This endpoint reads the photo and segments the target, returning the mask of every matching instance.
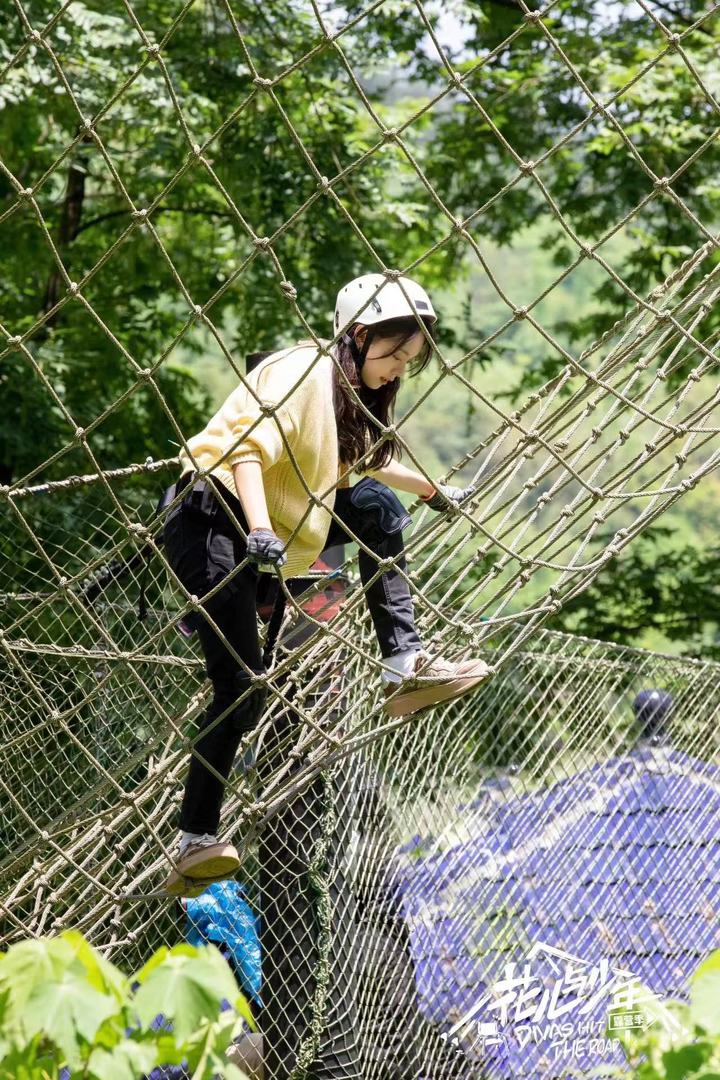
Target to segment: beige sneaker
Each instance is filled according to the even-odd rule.
[[[233,845],[218,841],[215,836],[206,835],[180,848],[177,861],[164,886],[165,891],[170,895],[192,897],[199,895],[211,881],[231,879],[240,866],[240,861],[237,851]]]
[[[440,657],[433,657],[422,649],[415,658],[415,668],[413,674],[404,678],[400,683],[387,684],[384,689],[385,696],[384,711],[392,717],[404,716],[464,695],[488,677],[492,671],[484,661],[477,659],[457,663],[448,661]]]

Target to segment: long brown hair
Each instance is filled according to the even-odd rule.
[[[400,384],[399,377],[375,390],[367,386],[361,379],[360,371],[371,343],[377,340],[389,342],[388,352],[380,355],[389,356],[414,336],[419,328],[415,317],[410,316],[388,320],[369,326],[361,351],[354,339],[355,323],[334,347],[335,355],[350,386],[374,419],[367,416],[359,407],[350,390],[335,368],[333,374],[334,407],[337,424],[339,458],[344,467],[351,466],[368,451],[377,439],[383,428],[393,422],[395,402]],[[393,457],[398,460],[403,456],[401,446],[394,435],[382,441],[360,468],[364,471],[384,468]],[[432,341],[425,340],[423,347],[408,367],[411,378],[423,370],[430,361],[433,351]],[[434,324],[424,320],[429,339],[434,340]]]

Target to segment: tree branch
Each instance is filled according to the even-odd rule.
[[[663,0],[651,0],[655,5],[685,25],[692,26],[696,19],[677,10]],[[699,25],[696,30],[709,36],[714,39],[715,35],[703,25]]]
[[[86,170],[83,163],[80,159],[80,168],[73,164],[69,166],[65,195],[62,206],[56,245],[59,256],[63,258],[79,231],[84,199]],[[58,268],[53,266],[47,281],[41,309],[43,313],[50,311],[58,301],[62,283],[62,278]],[[55,322],[55,315],[45,323],[46,329]]]

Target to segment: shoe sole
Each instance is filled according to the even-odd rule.
[[[203,880],[186,878],[173,872],[167,880],[164,886],[164,892],[169,896],[175,898],[195,898],[199,896],[212,884],[216,881],[227,880],[223,877],[214,879]]]
[[[240,866],[240,860],[233,845],[216,844],[180,860],[166,881],[165,891],[174,896],[187,895],[198,895],[210,882],[232,878]],[[202,886],[191,894],[187,889],[194,889],[197,885]]]
[[[411,714],[463,696],[489,677],[490,671],[483,667],[482,672],[478,671],[474,674],[469,672],[447,683],[435,683],[399,694],[390,696],[383,705],[384,712],[391,717],[398,717]]]

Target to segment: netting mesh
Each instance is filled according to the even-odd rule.
[[[58,434],[54,449],[1,487],[3,524],[0,744],[6,761],[0,783],[0,890],[5,942],[74,925],[119,961],[137,966],[159,942],[177,940],[184,928],[159,887],[173,860],[178,807],[197,717],[209,696],[198,647],[176,631],[194,601],[173,586],[159,541],[158,491],[177,474],[177,458],[107,468],[97,435],[130,416],[139,399],[180,447],[192,435],[171,405],[167,358],[201,327],[237,378],[245,374],[212,311],[234,286],[280,290],[291,321],[325,353],[331,348],[285,268],[300,225],[316,228],[320,203],[363,251],[369,267],[395,282],[400,273],[385,263],[354,201],[368,179],[394,167],[420,184],[422,213],[442,223],[441,233],[404,272],[419,277],[453,244],[475,261],[503,304],[504,318],[459,356],[438,345],[435,362],[393,423],[409,462],[431,482],[422,448],[405,439],[438,388],[452,384],[473,409],[467,451],[445,473],[478,485],[471,501],[440,516],[414,503],[407,568],[419,633],[434,651],[455,658],[484,655],[494,676],[470,698],[411,719],[391,720],[381,710],[379,659],[352,552],[343,565],[348,588],[338,611],[324,581],[286,589],[289,610],[260,725],[257,775],[238,762],[228,785],[222,826],[242,850],[242,880],[262,917],[263,999],[259,1014],[268,1076],[397,1078],[555,1075],[547,1063],[498,1061],[468,1042],[452,1047],[442,1038],[505,960],[552,931],[558,946],[578,942],[568,928],[572,906],[613,929],[596,945],[606,955],[626,964],[639,931],[611,910],[647,880],[611,828],[602,843],[624,892],[610,901],[611,887],[573,893],[575,876],[593,879],[592,831],[600,818],[653,810],[652,797],[619,783],[628,762],[635,775],[694,782],[686,812],[716,793],[718,694],[717,667],[551,634],[541,624],[718,465],[717,331],[706,327],[720,289],[715,236],[679,193],[679,180],[717,137],[709,126],[671,176],[656,175],[624,128],[617,103],[671,54],[713,114],[719,110],[695,36],[719,5],[676,32],[644,2],[638,6],[657,29],[658,46],[627,83],[600,91],[591,87],[553,30],[553,3],[525,15],[492,54],[468,71],[456,70],[437,32],[437,11],[418,1],[402,9],[424,32],[442,85],[392,128],[348,45],[385,5],[329,11],[313,2],[298,13],[303,49],[261,72],[247,43],[273,31],[262,12],[218,4],[216,13],[249,80],[248,95],[210,131],[197,131],[165,54],[194,7],[181,6],[156,42],[130,2],[108,15],[120,49],[143,49],[143,59],[120,79],[98,62],[97,80],[77,89],[66,68],[64,27],[82,25],[90,50],[101,14],[71,2],[50,13],[15,0],[17,46],[4,46],[0,86],[11,104],[26,82],[56,85],[74,116],[78,135],[31,184],[0,160],[7,192],[0,227],[40,229],[55,273],[42,313],[0,327],[0,360],[21,374],[30,400],[51,407]],[[517,154],[486,108],[477,84],[487,63],[524,34],[539,34],[584,105],[583,117],[533,162]],[[632,156],[646,181],[639,203],[592,245],[583,241],[543,180],[543,164],[599,127],[612,135],[614,152]],[[575,262],[522,306],[497,280],[483,252],[481,225],[492,203],[514,191],[530,191],[572,245]],[[239,124],[250,147],[257,104],[279,116],[306,193],[267,236],[213,160],[213,148]],[[93,299],[120,246],[140,236],[182,301],[182,321],[157,357],[132,356],[108,308]],[[412,140],[429,115],[460,104],[485,139],[496,139],[510,163],[491,199],[459,218]],[[241,254],[219,288],[202,303],[189,291],[163,220],[164,201],[196,169],[242,239]],[[71,272],[47,221],[63,165],[81,145],[93,149],[120,210],[115,242]],[[347,80],[370,131],[364,150],[326,176],[309,151],[313,114],[296,107],[297,80],[319,60]],[[125,367],[124,387],[111,386],[92,416],[66,400],[61,377],[38,348],[69,304],[81,308],[88,340],[108,340]],[[126,184],[111,147],[124,104],[139,90],[158,93],[158,107],[182,135],[175,169],[150,185],[144,205]],[[575,356],[541,323],[537,305],[583,262],[591,262],[625,298],[625,314]],[[648,290],[636,291],[603,256],[603,243],[663,198],[688,227],[686,247]],[[473,362],[520,322],[530,325],[565,366],[511,409],[477,377]],[[656,747],[635,759],[631,699],[649,685],[672,692],[671,751]],[[496,817],[504,807],[537,838],[543,883],[556,888],[558,920],[542,919],[541,902],[518,881],[527,838]],[[675,897],[653,908],[660,925],[682,905],[691,914],[707,905],[707,889],[694,896],[688,869],[699,856],[691,837],[673,837]],[[680,993],[689,968],[681,955],[655,982],[664,994]],[[542,839],[575,830],[574,856]],[[146,618],[136,617],[141,588],[148,598]],[[332,509],[332,491],[307,492]],[[711,862],[706,880],[717,886],[720,869]],[[639,836],[631,842],[641,850],[659,843]],[[537,800],[555,791],[560,807]],[[665,955],[656,942],[643,955]]]

